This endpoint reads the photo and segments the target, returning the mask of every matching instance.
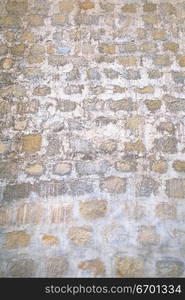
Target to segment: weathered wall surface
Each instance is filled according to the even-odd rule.
[[[0,276],[5,277],[138,277],[184,277],[185,236],[185,81],[185,2],[181,0],[126,1],[120,0],[77,0],[0,0],[0,128],[0,186],[1,190],[0,215]]]

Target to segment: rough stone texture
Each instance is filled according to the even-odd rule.
[[[0,239],[1,243],[0,264],[0,276],[9,277],[150,277],[185,277],[185,269],[183,263],[185,259],[184,240],[185,157],[185,42],[184,33],[185,5],[183,0],[155,0],[149,1],[113,0],[0,0],[0,192]]]

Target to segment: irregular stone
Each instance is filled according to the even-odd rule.
[[[140,94],[149,94],[154,93],[154,88],[151,86],[147,86],[142,88],[137,89],[137,92]]]
[[[142,226],[139,228],[138,237],[138,241],[142,244],[147,246],[148,245],[155,245],[159,243],[160,239],[159,233],[158,235],[154,226]]]
[[[100,150],[105,153],[109,153],[110,154],[116,151],[117,147],[117,143],[116,141],[112,139],[109,139],[105,141],[100,144]]]
[[[16,257],[16,260],[13,260],[8,263],[8,271],[7,273],[8,277],[27,278],[34,277],[36,273],[36,263],[31,259],[17,259]]]
[[[29,166],[25,169],[26,170],[24,171],[30,175],[37,176],[41,176],[43,173],[43,166],[40,164],[34,164]]]
[[[87,1],[81,2],[79,3],[80,9],[85,10],[93,9],[94,7],[94,3],[88,0],[85,0]]]
[[[17,177],[18,168],[18,164],[17,162],[12,160],[13,161],[11,161],[7,160],[9,161],[1,161],[0,164],[0,179],[15,180]],[[8,148],[5,148],[5,152],[6,150]]]
[[[3,200],[7,201],[14,200],[24,199],[28,198],[31,190],[31,184],[27,183],[20,183],[22,184],[7,185],[4,190],[3,196]]]
[[[48,258],[46,264],[45,262],[46,268],[46,273],[45,277],[52,278],[60,278],[64,276],[68,270],[68,263],[67,259],[63,256],[59,257],[55,256],[57,257],[52,257]]]
[[[179,48],[179,45],[177,43],[173,42],[166,42],[164,45],[164,49],[167,50],[174,52],[177,52]]]
[[[173,167],[174,169],[179,172],[185,172],[185,161],[180,160],[176,160],[175,162],[174,160]]]
[[[42,243],[48,246],[55,246],[59,244],[59,241],[57,237],[52,235],[51,235],[46,234],[42,236]]]
[[[139,48],[140,51],[145,52],[151,52],[156,51],[156,48],[154,43],[152,42],[145,42],[141,44]]]
[[[68,2],[70,1],[67,0],[63,0],[65,1],[60,1],[59,4],[59,8],[61,12],[64,12],[69,13],[73,10],[74,6],[74,5],[73,1]]]
[[[72,219],[72,216],[73,210],[71,205],[65,205],[65,206],[61,204],[56,204],[58,205],[52,205],[49,210],[49,224],[62,224],[68,222]]]
[[[39,151],[41,147],[42,140],[42,136],[38,135],[25,135],[27,136],[23,136],[22,141],[22,151],[33,153]]]
[[[157,139],[154,140],[154,143],[157,150],[162,152],[165,153],[170,153],[172,154],[177,152],[177,141],[175,137],[171,137],[165,136],[164,137]]]
[[[45,24],[43,19],[42,16],[38,15],[30,15],[28,18],[28,24],[32,26],[44,26]]]
[[[144,150],[146,150],[144,145],[142,141],[140,140],[138,140],[134,142],[126,142],[125,145],[125,151],[128,152],[135,152],[142,153],[146,151]]]
[[[109,193],[118,194],[125,193],[126,191],[126,186],[127,182],[126,178],[123,178],[114,176],[110,176],[103,179],[100,182],[100,188],[101,190]]]
[[[34,44],[30,49],[30,51],[31,55],[35,56],[42,55],[45,53],[45,49],[44,46],[43,46],[39,44]]]
[[[154,32],[152,35],[153,39],[156,40],[163,40],[161,41],[166,40],[166,32],[162,31],[156,31],[158,32]]]
[[[69,229],[68,236],[69,238],[72,243],[77,246],[83,246],[87,245],[90,241],[92,237],[92,228],[88,227],[72,227]]]
[[[51,88],[47,86],[41,86],[37,87],[34,91],[34,95],[39,96],[46,96],[50,94],[51,92]]]
[[[61,111],[64,112],[69,112],[75,110],[76,106],[76,103],[74,101],[66,100],[62,100],[64,101],[60,101],[58,106]]]
[[[11,249],[18,248],[22,248],[26,247],[30,244],[31,236],[25,232],[23,231],[13,231],[11,232],[7,232],[5,236],[5,244],[6,248]]]
[[[170,66],[172,63],[169,56],[167,55],[157,55],[154,59],[153,63],[158,66]]]
[[[76,163],[76,170],[79,175],[87,175],[98,174],[102,174],[106,173],[107,170],[109,166],[110,165],[106,162],[108,161],[100,161],[96,162],[97,161],[93,162],[82,162]]]
[[[161,100],[145,100],[144,102],[147,107],[147,108],[150,112],[154,113],[161,108],[162,103]]]
[[[180,56],[178,63],[180,67],[185,67],[185,56]]]
[[[43,205],[39,203],[24,203],[19,206],[18,206],[16,214],[16,224],[19,225],[24,225],[28,224],[35,225],[41,223],[44,210]]]
[[[149,16],[143,16],[143,18],[142,18],[144,23],[149,24],[147,25],[153,24],[151,25],[156,24],[157,24],[158,20],[156,16],[151,16],[147,15]]]
[[[148,73],[149,78],[152,79],[157,79],[162,77],[163,75],[163,73],[156,70],[149,70]]]
[[[8,52],[8,47],[4,44],[0,44],[0,56],[6,55]]]
[[[185,73],[181,72],[173,72],[172,70],[172,77],[175,83],[180,84],[184,84],[185,80]]]
[[[155,12],[157,8],[157,5],[154,3],[145,3],[143,6],[143,11],[146,12]]]
[[[135,278],[144,277],[144,264],[143,260],[139,258],[129,257],[116,257],[116,273],[119,277],[126,278]]]
[[[2,154],[6,152],[7,150],[7,144],[0,141],[0,154]],[[0,169],[1,170],[1,166]],[[1,171],[0,172],[1,174]]]
[[[94,259],[81,262],[78,266],[79,269],[90,272],[94,277],[101,276],[101,277],[105,275],[105,268],[104,264],[101,260],[97,258],[98,259]]]
[[[115,45],[103,44],[102,43],[99,47],[99,51],[100,53],[109,54],[115,54],[116,48],[115,50]]]
[[[141,197],[148,197],[152,195],[152,194],[156,195],[158,191],[159,185],[159,183],[151,177],[147,176],[143,176],[142,180],[141,181],[138,186],[138,195]]]
[[[144,120],[143,117],[139,116],[136,116],[128,118],[126,124],[126,128],[131,130],[133,131],[138,129],[144,124]]]
[[[162,122],[158,125],[157,130],[158,130],[162,132],[166,131],[167,132],[170,134],[174,134],[175,132],[175,127],[173,123],[169,122]]]
[[[135,56],[131,56],[132,55],[128,56],[122,56],[118,57],[118,63],[121,65],[126,66],[124,67],[136,66],[137,62],[137,60]]]
[[[169,198],[184,198],[185,196],[185,179],[175,178],[170,179],[166,180],[166,193]]]
[[[2,65],[3,69],[8,70],[12,68],[13,64],[13,60],[9,58],[7,58],[3,59],[0,63]]]
[[[0,17],[0,26],[2,26],[6,28],[20,28],[21,24],[21,21],[19,17],[14,15],[9,15],[5,17]]]
[[[60,175],[62,176],[68,174],[72,173],[71,172],[72,167],[70,163],[60,162],[62,163],[57,163],[59,164],[55,165],[54,170],[54,174]]]
[[[111,100],[110,103],[110,109],[116,112],[121,110],[122,111],[132,111],[134,108],[134,104],[131,99],[124,99],[122,100]]]
[[[9,13],[15,15],[24,15],[26,12],[28,8],[28,1],[26,0],[8,0],[7,4],[6,5],[6,9],[8,12]]]
[[[155,210],[155,215],[157,218],[169,220],[175,220],[177,218],[177,214],[176,207],[172,204],[170,204],[166,202],[160,202],[160,203],[156,205]]]
[[[167,170],[168,166],[166,161],[161,159],[161,160],[152,161],[150,165],[150,169],[155,172],[161,174],[163,174],[167,172]]]
[[[64,93],[69,95],[72,94],[81,94],[84,88],[84,85],[69,85],[65,87],[64,88]]]
[[[107,212],[107,201],[103,200],[89,200],[87,201],[81,201],[79,205],[80,214],[84,219],[91,220],[98,219],[105,216]]]
[[[53,14],[52,21],[52,25],[64,26],[66,22],[66,16],[64,15],[59,14],[55,14],[54,16]]]
[[[137,9],[137,8],[136,4],[132,3],[133,4],[126,4],[121,8],[123,13],[136,13]]]
[[[184,272],[184,265],[183,261],[177,260],[179,259],[168,257],[170,258],[165,258],[160,260],[156,262],[156,271],[158,276],[161,277],[165,278],[166,277],[170,277],[174,278],[183,276]]]
[[[94,189],[92,182],[87,182],[87,180],[77,179],[75,179],[69,182],[70,191],[69,193],[73,195],[82,195],[86,194],[91,193],[95,190]]]
[[[104,72],[107,78],[112,79],[118,78],[119,74],[120,73],[112,69],[104,69]]]
[[[129,158],[124,160],[118,161],[116,162],[115,165],[116,170],[120,172],[132,172],[136,171],[137,167],[137,165],[136,161],[132,159],[132,160],[128,157]]]
[[[93,69],[89,69],[87,72],[87,76],[89,80],[100,80],[101,76],[99,72],[94,68]]]
[[[63,66],[67,64],[67,62],[66,57],[65,57],[61,55],[49,55],[48,59],[48,63],[53,66]]]

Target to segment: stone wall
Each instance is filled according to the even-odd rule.
[[[185,239],[185,45],[185,2],[181,0],[154,0],[150,2],[139,0],[0,0],[0,125],[1,129],[0,138],[0,229],[0,277],[184,277]]]

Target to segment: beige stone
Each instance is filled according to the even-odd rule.
[[[5,238],[5,244],[6,248],[10,249],[19,248],[23,248],[29,246],[31,238],[30,235],[23,231],[14,231],[6,233]]]
[[[64,25],[66,21],[66,16],[64,15],[59,14],[55,14],[54,16],[53,14],[52,20],[52,24],[55,25]]]
[[[48,246],[55,246],[59,244],[59,239],[55,236],[46,234],[42,236],[42,243]]]
[[[109,139],[100,144],[100,150],[104,152],[104,153],[108,153],[110,154],[116,151],[117,147],[117,144],[115,140]]]
[[[138,140],[134,142],[126,142],[125,145],[125,151],[128,152],[138,152],[140,153],[145,152],[145,147],[142,141],[140,140]]]
[[[68,236],[69,238],[72,243],[77,246],[84,246],[89,243],[92,237],[92,228],[88,227],[72,227],[69,229]]]
[[[154,226],[141,226],[139,229],[138,236],[137,238],[140,243],[144,245],[155,245],[159,243],[160,239],[159,233],[158,235]]]
[[[185,172],[185,161],[180,160],[176,160],[175,162],[174,160],[173,167],[174,169],[179,172]]]
[[[78,268],[82,270],[89,271],[94,277],[101,276],[103,277],[105,274],[105,268],[104,264],[101,260],[97,258],[98,259],[89,260],[81,262],[78,266]]]
[[[79,205],[79,208],[81,216],[86,219],[89,220],[97,219],[105,216],[107,212],[107,201],[103,200],[90,200],[86,201],[81,201]]]
[[[121,8],[124,13],[136,13],[137,9],[137,8],[136,4],[132,3],[133,4],[127,4],[125,5]]]
[[[25,120],[15,120],[15,124],[14,125],[15,129],[21,131],[25,129],[27,125],[27,121]]]
[[[143,22],[145,22],[147,24],[157,24],[158,21],[156,16],[143,16]]]
[[[44,25],[44,21],[42,17],[39,15],[31,15],[28,17],[28,21],[29,25],[34,26],[42,26]]]
[[[143,125],[144,125],[144,118],[140,116],[135,116],[133,117],[129,117],[127,120],[126,124],[126,128],[132,130],[132,131],[137,130]]]
[[[150,86],[145,86],[145,87],[137,89],[137,92],[140,94],[150,94],[154,93],[154,87]]]
[[[167,55],[157,55],[154,60],[154,64],[158,66],[170,66],[172,64],[169,56]]]
[[[150,165],[151,170],[157,173],[162,174],[167,172],[167,170],[168,166],[166,161],[164,160],[155,160],[157,161],[152,161]]]
[[[101,180],[100,184],[100,188],[104,191],[110,193],[116,194],[125,193],[126,191],[126,182],[127,184],[126,178],[123,178],[114,176],[110,176],[103,179]]]
[[[0,141],[0,154],[2,154],[6,152],[7,150],[7,144],[3,142]]]
[[[162,31],[156,31],[158,32],[154,32],[152,35],[154,40],[165,40],[166,38],[166,32]]]
[[[180,67],[185,67],[185,56],[181,56],[179,59],[179,63],[178,61]]]
[[[9,58],[5,58],[4,60],[3,58],[2,65],[3,69],[8,70],[12,68],[13,64],[13,60]]]
[[[28,59],[29,64],[39,64],[43,62],[44,60],[43,56],[29,56]]]
[[[162,100],[145,100],[144,102],[147,107],[148,110],[152,112],[155,112],[160,109],[162,104],[161,101]]]
[[[23,56],[25,51],[25,45],[23,44],[17,44],[19,45],[15,45],[15,46],[11,48],[11,53],[16,56]]]
[[[179,47],[179,45],[177,43],[173,42],[168,42],[164,44],[164,49],[167,50],[174,52],[178,51]]]
[[[132,66],[136,66],[137,62],[137,60],[135,56],[120,56],[122,57],[118,57],[118,63],[126,67]]]
[[[42,137],[39,135],[25,135],[27,136],[23,136],[22,141],[22,150],[26,152],[35,152],[39,151],[41,147]]]
[[[139,46],[139,50],[143,52],[152,52],[156,50],[155,44],[152,42],[150,42],[146,41],[148,42],[144,42]]]
[[[116,261],[115,259],[116,265],[116,273],[119,277],[126,278],[144,277],[144,263],[142,259],[133,257],[123,257],[125,258],[120,257],[116,257]]]
[[[38,44],[34,44],[30,49],[30,51],[31,55],[36,56],[43,55],[45,51],[45,47],[42,45]]]
[[[116,48],[115,50],[115,45],[103,44],[101,45],[100,45],[99,49],[100,53],[111,54],[115,54]]]
[[[143,11],[146,12],[155,12],[157,8],[157,5],[154,3],[145,3],[143,6]]]
[[[120,171],[121,172],[132,172],[136,171],[137,165],[136,161],[132,159],[129,159],[129,156],[127,160],[125,160],[116,162],[115,165],[116,170]]]
[[[177,178],[174,178],[166,180],[166,194],[167,194],[169,198],[184,198],[185,196],[185,179]]]
[[[59,162],[56,166],[55,164],[54,172],[55,174],[60,175],[65,175],[70,173],[72,168],[71,164],[70,163],[62,162],[60,164]]]
[[[93,9],[95,7],[93,2],[92,2],[88,0],[87,0],[83,2],[81,2],[79,3],[80,9],[85,10]]]
[[[176,207],[172,204],[166,203],[168,202],[162,202],[158,204],[157,204],[155,208],[155,215],[157,218],[169,220],[175,220],[177,216]]]
[[[43,166],[40,164],[34,164],[29,166],[25,169],[26,170],[24,171],[30,175],[37,176],[41,176],[43,173]]]
[[[20,39],[24,42],[27,42],[25,41],[30,42],[34,42],[35,38],[35,36],[33,32],[29,31],[24,31],[22,34]]]
[[[67,0],[63,0],[65,1],[60,1],[59,4],[59,8],[61,11],[61,12],[65,11],[65,12],[69,13],[73,10],[74,6],[74,4],[73,0],[69,1]]]

